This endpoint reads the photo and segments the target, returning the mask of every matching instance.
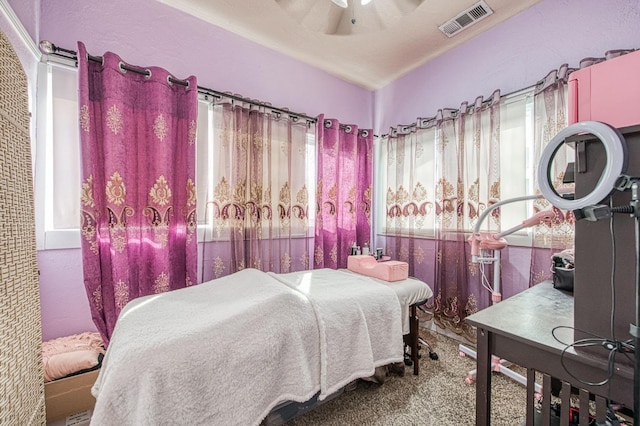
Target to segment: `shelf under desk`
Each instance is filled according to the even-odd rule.
[[[633,406],[633,369],[616,363],[614,374],[608,386],[591,386],[580,382],[599,382],[607,376],[607,351],[603,348],[603,357],[578,352],[573,348],[568,349],[562,354],[567,345],[574,341],[573,323],[574,313],[574,303],[572,294],[554,289],[551,282],[543,282],[503,301],[467,317],[467,321],[477,328],[477,342],[476,425],[490,425],[491,393],[491,356],[494,355],[526,368],[528,372],[527,401],[527,425],[533,425],[535,393],[534,383],[535,372],[543,373],[545,377],[543,385],[544,395],[549,395],[550,378],[555,378],[592,394],[602,396],[631,407]],[[553,338],[552,331],[559,326],[565,326],[556,330],[555,335],[561,342]],[[548,408],[542,415],[548,414]]]

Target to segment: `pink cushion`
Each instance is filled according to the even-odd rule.
[[[397,261],[377,262],[372,256],[364,255],[354,255],[352,256],[348,256],[347,269],[351,270],[351,271],[390,282],[408,279],[408,263],[406,262]]]
[[[98,364],[98,355],[104,352],[103,343],[99,333],[93,332],[87,332],[85,333],[53,339],[42,344],[45,382],[61,378],[78,371],[94,367]]]

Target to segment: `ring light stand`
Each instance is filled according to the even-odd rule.
[[[639,180],[635,178],[629,178],[623,175],[626,170],[628,160],[626,141],[618,129],[604,123],[592,121],[586,121],[573,124],[559,132],[548,144],[543,151],[538,170],[538,182],[542,194],[550,203],[559,208],[567,210],[577,210],[596,207],[616,189],[621,190],[632,189],[632,199],[630,205],[625,208],[612,208],[609,213],[620,212],[630,213],[635,218],[636,254],[635,313],[635,324],[630,324],[630,333],[633,337],[634,345],[634,425],[640,425],[640,349],[640,284],[640,209]],[[556,153],[566,138],[580,134],[591,134],[597,137],[604,145],[607,161],[601,176],[592,192],[582,198],[571,200],[561,197],[552,186],[551,163]]]
[[[481,225],[489,214],[495,209],[506,204],[543,198],[542,195],[531,195],[512,198],[495,203],[483,211],[475,225],[473,233],[468,240],[471,246],[472,262],[482,264],[493,264],[493,284],[491,289],[491,303],[499,303],[502,299],[500,284],[500,251],[508,245],[504,237],[525,228],[535,226],[541,223],[551,221],[554,217],[554,212],[547,210],[539,212],[521,223],[503,232],[495,233],[480,231]],[[510,365],[508,361],[492,356],[492,371],[501,373],[526,386],[528,380],[524,376],[510,369]],[[475,359],[477,355],[474,350],[463,345],[459,345],[459,351],[462,356],[467,355]],[[475,381],[477,369],[469,372],[465,381],[468,385]],[[541,389],[540,385],[535,383],[535,391],[539,393]]]

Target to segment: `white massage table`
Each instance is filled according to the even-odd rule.
[[[406,279],[392,282],[385,281],[375,278],[368,278],[387,286],[395,292],[402,308],[402,331],[405,343],[410,348],[410,355],[415,375],[419,374],[419,361],[420,356],[419,352],[420,342],[418,325],[417,307],[427,302],[433,295],[431,288],[425,283],[415,278],[410,277]],[[343,271],[354,274],[356,273],[347,270]]]
[[[433,296],[431,288],[425,283],[417,279],[410,277],[404,280],[392,282],[385,281],[374,278],[369,278],[392,289],[395,293],[402,308],[402,324],[404,343],[409,349],[409,358],[413,366],[413,375],[419,375],[420,344],[421,342],[428,346],[428,342],[422,340],[419,336],[419,323],[417,313],[417,308]],[[329,396],[324,401],[319,401],[316,395],[309,400],[299,403],[288,401],[280,404],[273,409],[261,424],[261,426],[276,426],[281,425],[290,420],[312,410],[322,404],[341,395],[343,388],[337,392]],[[429,356],[436,361],[439,356],[429,348]],[[349,273],[359,275],[348,270],[340,270]],[[407,356],[405,352],[405,364]]]
[[[209,425],[219,424],[259,425],[273,409],[288,401],[328,400],[353,380],[373,375],[375,368],[404,361],[405,327],[413,337],[411,353],[416,375],[418,362],[416,303],[425,301],[433,294],[426,284],[412,279],[389,283],[349,272],[325,269],[284,274],[274,274],[248,269],[225,277],[185,289],[135,299],[126,306],[119,317],[97,380],[92,390],[96,403],[91,422],[93,426],[119,424],[154,425],[172,424]]]

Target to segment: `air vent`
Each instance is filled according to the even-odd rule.
[[[445,23],[439,26],[440,31],[449,37],[452,37],[464,29],[492,14],[493,12],[486,3],[485,1],[481,0]]]

